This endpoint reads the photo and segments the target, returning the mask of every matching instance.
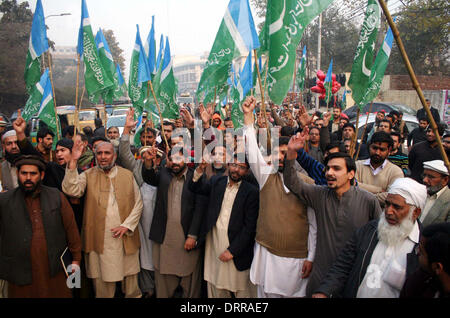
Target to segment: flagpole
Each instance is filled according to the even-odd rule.
[[[256,49],[254,49],[255,63],[255,68],[257,72],[257,74],[261,95],[261,110],[263,113],[266,125],[268,142],[268,148],[271,148],[271,136],[267,118],[265,102],[265,92],[263,89],[260,71],[259,69],[257,53]]]
[[[373,103],[373,99],[370,105],[366,120],[364,130],[362,135],[360,144],[359,144],[357,152],[355,158],[358,158],[360,151],[363,140],[367,130],[367,127],[369,116],[372,111]],[[356,148],[356,145],[355,146]]]
[[[78,120],[79,114],[78,100],[79,82],[79,78],[80,60],[80,55],[81,54],[77,53],[77,70],[76,87],[75,106],[75,120],[74,133],[73,138],[75,138],[79,119]]]
[[[160,116],[161,128],[164,140],[166,145],[166,150],[168,154],[169,148],[168,142],[166,138],[164,129],[163,124],[163,119],[159,104],[157,100],[156,95],[153,88],[151,81],[148,81],[153,96],[158,109],[159,115]],[[145,126],[144,127],[145,129]]]
[[[350,156],[354,158],[356,144],[358,131],[358,127],[360,112],[360,108],[358,107],[357,106],[356,124],[355,134],[354,135],[351,142],[350,151]]]
[[[450,163],[442,143],[438,130],[436,123],[426,102],[424,96],[417,79],[414,71],[412,67],[400,36],[398,29],[395,24],[384,0],[378,0],[386,17],[393,34],[402,57],[409,74],[414,87],[425,110],[430,123],[436,138],[442,157],[447,168],[450,174]]]
[[[80,125],[79,120],[79,111],[81,107],[82,101],[84,97],[86,87],[84,84],[80,100],[77,108],[76,119],[76,124],[74,132],[74,139],[76,135],[77,130],[79,132],[81,131],[79,125]]]
[[[52,87],[53,99],[54,108],[56,123],[57,137],[59,140],[61,136],[60,134],[58,122],[59,122],[57,111],[57,108],[55,95],[55,91],[52,73],[52,63],[51,56],[50,52],[47,52],[49,67],[49,71],[50,79]]]
[[[264,84],[263,88],[264,90],[263,94],[265,95],[267,81],[268,69],[268,63],[269,59],[267,57],[266,64],[265,77]]]

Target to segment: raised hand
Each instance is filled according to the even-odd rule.
[[[288,151],[296,152],[303,148],[307,139],[307,137],[309,134],[309,130],[306,126],[301,133],[298,133],[290,138],[290,140],[288,144]]]
[[[137,123],[138,122],[134,120],[134,116],[135,112],[133,108],[130,107],[126,114],[126,122],[125,122],[123,134],[127,134],[132,130],[134,129]]]
[[[194,128],[194,120],[191,114],[187,109],[183,108],[180,109],[180,114],[184,121],[188,129],[189,128]]]
[[[75,139],[74,145],[72,149],[72,158],[70,159],[77,161],[81,156],[83,152],[84,146],[83,142],[81,139],[77,138],[78,139]]]
[[[301,106],[298,113],[297,119],[303,128],[304,128],[310,124],[311,122],[311,118],[308,114],[305,107],[303,106]]]
[[[256,99],[252,96],[248,96],[242,105],[242,107],[244,114],[253,113],[254,108],[255,110],[256,103]]]
[[[17,136],[18,134],[18,138],[20,141],[19,135],[25,134],[26,126],[26,122],[22,116],[21,115],[21,111],[19,108],[18,112],[18,116],[17,118],[13,123],[13,127],[16,132]]]
[[[331,118],[331,114],[330,112],[327,112],[323,113],[323,127],[327,127],[329,124]]]
[[[207,111],[202,103],[200,103],[199,108],[200,116],[202,120],[203,124],[208,125],[209,125],[211,117],[211,115],[209,111],[210,107],[209,106]]]

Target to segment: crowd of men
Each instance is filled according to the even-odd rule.
[[[355,127],[338,106],[330,112],[308,114],[304,106],[267,104],[264,108],[251,96],[243,104],[243,127],[235,129],[229,110],[214,111],[214,105],[199,105],[195,111],[188,105],[181,106],[179,119],[156,124],[149,120],[137,131],[134,110],[130,108],[122,134],[117,127],[103,127],[100,119],[96,121],[96,129],[87,128],[80,132],[72,126],[67,126],[53,148],[54,134],[44,126],[38,131],[36,148],[31,144],[25,120],[19,115],[10,130],[0,129],[3,154],[0,173],[2,192],[0,196],[0,296],[12,298],[34,297],[219,298],[346,297],[352,298],[445,297],[450,296],[450,205],[449,174],[437,145],[437,139],[423,111],[418,111],[419,128],[409,132],[399,112],[377,113],[375,122],[358,142]],[[438,130],[448,155],[450,151],[450,135],[445,133],[445,125],[438,122]],[[408,155],[401,147],[408,139]],[[67,268],[62,261],[68,254],[70,259]]]

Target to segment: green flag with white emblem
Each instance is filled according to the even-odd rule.
[[[28,99],[24,108],[22,112],[22,116],[26,122],[29,120],[39,111],[45,87],[49,76],[49,70],[47,69],[42,75],[39,82],[37,82],[31,90],[29,99]]]
[[[309,1],[287,0],[267,0],[267,6],[266,19],[265,23],[268,24],[269,36],[268,42],[269,50],[269,61],[267,83],[267,87],[270,99],[276,104],[281,104],[291,86],[295,69],[296,51],[304,31],[309,23],[331,4],[332,0]]]
[[[105,92],[109,90],[113,87],[112,79],[109,78],[103,67],[99,57],[92,30],[88,12],[85,0],[82,0],[82,11],[77,50],[78,54],[82,57],[84,64],[85,87],[88,94],[89,100],[93,103],[98,103],[100,96]]]
[[[352,89],[352,97],[356,104],[361,109],[366,103],[362,104],[362,99],[369,82],[373,61],[375,44],[380,24],[381,12],[381,8],[376,0],[368,0],[365,18],[361,29],[359,42],[356,51],[350,77],[347,85]]]
[[[179,110],[178,106],[176,102],[176,87],[172,64],[169,41],[167,36],[164,55],[161,72],[160,78],[159,93],[159,98],[158,102],[160,103],[161,111],[163,118],[168,118],[175,119],[179,117]]]
[[[393,34],[391,29],[389,28],[383,43],[382,47],[379,51],[377,55],[372,69],[370,78],[368,86],[365,90],[362,98],[361,105],[365,105],[373,100],[377,96],[381,86],[385,71],[387,67],[392,47],[393,41]]]

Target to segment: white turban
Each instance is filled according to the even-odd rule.
[[[397,194],[403,197],[408,205],[412,205],[419,208],[423,211],[427,197],[427,191],[426,186],[421,184],[414,180],[410,178],[397,178],[391,185],[388,190],[388,194]]]
[[[2,141],[6,138],[8,137],[15,136],[16,136],[16,131],[14,130],[10,130],[6,132],[5,132],[2,137]]]

